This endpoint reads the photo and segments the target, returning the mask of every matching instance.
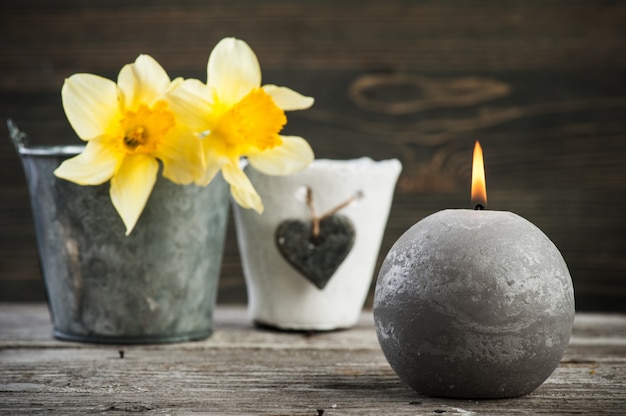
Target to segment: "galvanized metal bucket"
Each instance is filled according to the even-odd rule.
[[[30,194],[42,273],[54,328],[54,336],[61,339],[86,342],[132,344],[178,342],[207,338],[212,332],[213,313],[222,258],[229,206],[228,186],[219,176],[206,188],[193,185],[181,186],[159,177],[148,202],[133,232],[125,237],[125,229],[110,200],[108,184],[97,186],[81,186],[55,177],[53,172],[62,161],[83,151],[80,146],[50,147],[28,147],[24,135],[9,121],[10,134],[23,163]]]

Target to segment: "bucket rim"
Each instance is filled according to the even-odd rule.
[[[85,145],[56,145],[52,146],[40,145],[36,145],[38,146],[21,147],[18,149],[19,155],[40,156],[72,156],[77,155],[85,149]]]
[[[26,155],[55,157],[62,156],[74,156],[85,151],[86,144],[56,145],[30,145],[28,137],[25,133],[19,130],[19,129],[12,119],[7,119],[7,125],[9,132],[9,136],[16,150],[20,156]]]

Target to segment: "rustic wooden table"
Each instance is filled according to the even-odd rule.
[[[626,315],[594,314],[578,314],[570,344],[561,364],[547,381],[534,392],[524,397],[502,400],[451,400],[427,397],[416,393],[402,383],[388,365],[377,343],[371,312],[364,312],[358,325],[350,330],[312,334],[276,332],[255,328],[248,322],[244,307],[218,307],[216,314],[214,335],[207,340],[180,344],[125,346],[85,344],[55,340],[52,336],[48,312],[44,304],[5,304],[0,304],[0,414],[117,414],[134,412],[152,414],[250,414],[309,415],[374,414],[378,415],[427,414],[603,414],[626,415]]]

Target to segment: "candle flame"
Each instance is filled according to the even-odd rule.
[[[479,142],[477,140],[474,147],[473,156],[472,178],[471,183],[471,202],[478,207],[485,207],[487,203],[487,197],[485,176],[483,154],[482,148]]]

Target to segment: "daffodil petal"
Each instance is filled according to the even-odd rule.
[[[112,124],[120,118],[118,99],[118,90],[116,84],[111,80],[92,74],[76,74],[65,80],[61,92],[63,108],[70,124],[80,138],[86,141],[99,136],[111,128]]]
[[[184,78],[182,77],[178,77],[171,81],[171,82],[167,89],[166,93],[174,89],[179,87],[184,81]]]
[[[200,133],[210,129],[216,121],[212,119],[212,109],[213,105],[212,96],[212,90],[207,85],[196,79],[189,79],[184,81],[167,93],[167,99],[171,108],[182,122],[186,124],[195,132]]]
[[[293,136],[281,136],[282,141],[282,145],[263,151],[248,154],[248,159],[252,166],[264,173],[271,175],[289,175],[299,171],[307,167],[314,160],[314,153],[307,141],[301,137]]]
[[[210,54],[207,67],[207,85],[215,89],[221,102],[229,106],[233,105],[238,102],[253,89],[261,87],[261,70],[256,56],[247,43],[241,40],[233,38],[223,38],[215,47]]]
[[[201,143],[199,138],[194,135],[191,131],[183,126],[178,125],[173,128],[159,145],[154,154],[163,164],[163,176],[175,183],[180,184],[188,184],[194,182],[199,176],[203,174],[204,168]]]
[[[110,196],[114,206],[121,218],[126,228],[126,235],[129,235],[135,226],[145,206],[155,184],[159,167],[158,163],[154,158],[144,155],[139,154],[125,157],[115,176],[111,179]]]
[[[141,104],[151,105],[166,93],[170,85],[170,78],[164,69],[155,59],[148,55],[143,54],[138,57],[134,63],[125,65],[121,70],[118,76],[118,86],[124,92],[125,110],[134,110]]]
[[[214,150],[213,146],[206,139],[202,141],[203,146],[204,164],[205,166],[203,174],[197,179],[195,183],[200,186],[207,186],[213,179],[224,165],[229,162],[228,158],[218,155]]]
[[[230,184],[231,194],[237,203],[244,208],[251,208],[260,213],[262,213],[264,208],[260,197],[245,174],[237,164],[233,162],[225,164],[222,168],[222,172],[226,181]]]
[[[109,180],[114,174],[117,166],[121,159],[121,155],[114,152],[113,147],[103,144],[101,140],[95,139],[88,142],[84,151],[80,154],[64,161],[54,172],[55,176],[74,182],[80,185],[99,185]]]
[[[303,110],[311,107],[314,102],[314,98],[303,95],[289,88],[276,86],[277,85],[267,84],[262,87],[265,92],[271,96],[278,107],[285,111]]]

